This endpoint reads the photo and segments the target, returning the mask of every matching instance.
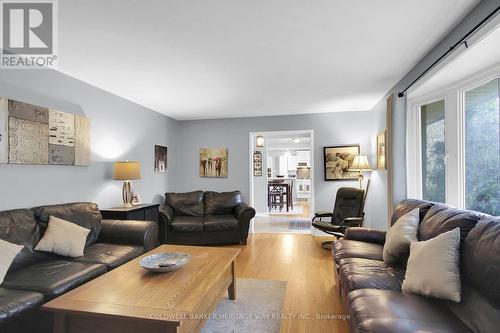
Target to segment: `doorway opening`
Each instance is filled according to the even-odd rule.
[[[257,213],[252,225],[252,232],[261,233],[311,233],[311,218],[314,211],[313,171],[314,157],[314,130],[298,130],[294,131],[250,132],[250,201]]]

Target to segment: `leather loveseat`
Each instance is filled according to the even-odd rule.
[[[246,244],[249,231],[250,220],[255,216],[255,210],[242,201],[240,191],[226,192],[194,191],[185,193],[165,193],[165,202],[160,208],[160,234],[164,243],[197,245],[223,243],[235,243]]]
[[[96,203],[70,203],[60,205],[44,206],[28,209],[19,209],[0,212],[0,238],[8,242],[24,245],[24,249],[16,257],[0,287],[0,332],[24,333],[53,332],[53,324],[52,313],[41,311],[40,306],[48,301],[61,295],[152,249],[158,245],[158,228],[156,223],[147,221],[128,221],[102,220]],[[45,232],[50,215],[70,221],[91,230],[88,235],[84,252],[84,256],[76,258],[63,257],[49,253],[33,250]]]
[[[457,209],[441,204],[418,200],[404,200],[396,208],[391,220],[392,224],[400,217],[415,208],[420,208],[420,223],[418,233],[419,240],[427,240],[447,231],[460,227],[461,239],[461,251],[460,262],[462,289],[462,299],[459,303],[403,293],[401,287],[405,274],[405,262],[399,266],[387,266],[382,259],[382,251],[385,240],[385,232],[361,228],[348,228],[344,239],[335,241],[332,251],[340,285],[341,299],[351,315],[351,332],[393,333],[426,332],[482,332],[487,333],[498,332],[500,325],[500,217],[493,217],[477,212]]]

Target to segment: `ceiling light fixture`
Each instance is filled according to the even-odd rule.
[[[264,136],[262,135],[257,135],[256,138],[256,147],[259,148],[264,148]]]

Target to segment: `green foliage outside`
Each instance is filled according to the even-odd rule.
[[[465,124],[465,202],[466,208],[494,215],[500,215],[500,118],[498,90],[498,80],[493,80],[487,84],[477,88],[467,93],[475,93],[478,97],[469,103],[466,97]],[[481,89],[483,91],[475,91]]]

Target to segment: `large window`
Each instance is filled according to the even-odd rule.
[[[421,106],[421,139],[422,183],[422,197],[426,200],[441,202],[445,202],[445,110],[445,102],[443,100]]]
[[[499,90],[499,79],[494,79],[485,84],[465,92],[464,97],[464,149],[465,175],[465,208],[484,212],[495,215],[500,215],[500,113]]]
[[[430,89],[423,89],[408,98],[407,139],[408,196],[444,203],[461,208],[474,210],[493,215],[500,216],[500,66],[484,72],[465,81],[456,83],[429,93]]]

